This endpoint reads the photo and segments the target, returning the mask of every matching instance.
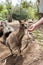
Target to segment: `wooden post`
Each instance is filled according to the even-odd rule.
[[[43,0],[39,0],[38,3],[39,1],[39,19],[43,17]]]

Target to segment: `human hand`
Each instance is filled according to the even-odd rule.
[[[31,32],[35,29],[35,24],[34,24],[32,25],[28,28],[28,31]]]

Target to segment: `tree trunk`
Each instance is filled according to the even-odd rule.
[[[12,22],[12,14],[8,14],[7,17],[8,22]]]

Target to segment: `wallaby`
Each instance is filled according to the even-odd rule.
[[[25,33],[25,28],[26,28],[21,20],[20,22],[19,20],[20,26],[19,32],[15,35],[15,33],[13,32],[9,35],[6,41],[6,42],[8,45],[11,51],[11,52],[17,50],[18,50],[18,53],[21,53],[21,42],[23,37]]]
[[[6,45],[6,39],[13,30],[14,32],[14,29],[9,25],[7,24],[9,23],[5,21],[1,21],[1,27],[3,27],[3,30],[1,32],[3,33],[2,36],[3,41],[0,41],[1,42],[5,45]],[[1,35],[1,34],[0,33],[0,35]]]

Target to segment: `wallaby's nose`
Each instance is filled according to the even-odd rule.
[[[26,25],[25,28],[26,29],[27,29]]]
[[[25,26],[25,29],[27,29],[27,24],[23,25]]]

